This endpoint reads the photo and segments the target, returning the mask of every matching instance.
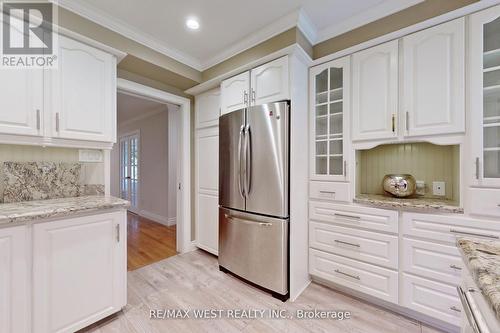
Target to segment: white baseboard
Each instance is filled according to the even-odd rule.
[[[170,226],[168,218],[155,213],[150,212],[145,210],[141,210],[140,212],[139,210],[139,215],[143,217],[151,220],[158,223],[168,226]]]
[[[176,221],[176,217],[171,217],[167,219],[167,222],[169,226],[175,225],[177,224]]]

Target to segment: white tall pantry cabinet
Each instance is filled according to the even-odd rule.
[[[196,185],[195,200],[196,242],[198,247],[211,253],[217,255],[218,251],[218,165],[219,136],[218,131],[221,97],[220,89],[219,88],[197,95],[195,101],[195,121],[196,125],[195,140],[195,183]]]

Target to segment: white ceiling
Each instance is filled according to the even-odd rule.
[[[294,26],[298,25],[313,44],[324,40],[413,5],[424,0],[166,0],[59,0],[60,5],[77,13],[199,70],[205,69]],[[202,27],[197,31],[189,31],[185,26],[185,19],[191,16],[197,17]]]
[[[145,118],[149,116],[153,115],[163,109],[167,110],[168,105],[129,95],[118,93],[117,96],[117,122],[120,124],[127,121],[137,118]]]

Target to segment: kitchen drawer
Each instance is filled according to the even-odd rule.
[[[351,288],[357,291],[362,292],[389,302],[398,303],[398,273],[392,270],[354,260],[313,249],[309,249],[309,256],[310,274],[343,286]]]
[[[441,283],[418,277],[409,274],[403,273],[402,276],[401,301],[401,305],[427,315],[444,321],[454,325],[459,326],[461,317],[462,306],[455,286]]]
[[[461,281],[461,272],[463,268],[463,262],[459,252],[456,246],[439,244],[418,240],[403,238],[402,269],[406,272],[446,282],[455,285],[459,285]]]
[[[350,201],[350,183],[330,182],[310,181],[309,192],[310,198],[314,199],[318,199],[332,201],[342,201],[346,202]]]
[[[500,217],[500,190],[496,189],[489,189],[469,188],[468,198],[468,209],[470,214],[477,215],[487,216],[492,217]]]
[[[454,245],[456,241],[456,237],[470,236],[478,238],[491,239],[500,239],[500,222],[489,221],[470,218],[457,217],[453,215],[436,215],[403,212],[403,220],[402,227],[404,235],[424,238],[435,241],[442,242],[446,242]]]
[[[309,216],[311,220],[334,223],[355,228],[362,228],[378,231],[394,233],[398,233],[398,212],[396,211],[350,205],[342,205],[320,202],[310,201],[309,206]]]
[[[375,232],[367,231],[334,225],[326,223],[312,222],[311,220],[309,233],[310,241],[310,246],[317,249],[363,261],[395,269],[398,269],[398,237]]]

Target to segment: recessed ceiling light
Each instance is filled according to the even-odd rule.
[[[186,21],[186,25],[189,29],[194,30],[198,30],[200,26],[200,25],[197,19],[193,18],[188,18]]]

